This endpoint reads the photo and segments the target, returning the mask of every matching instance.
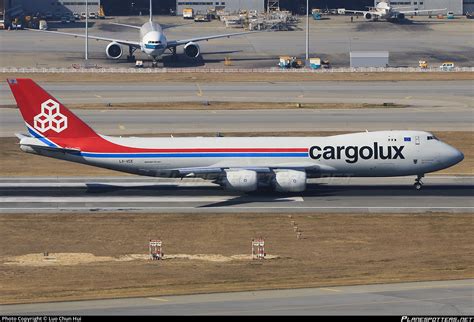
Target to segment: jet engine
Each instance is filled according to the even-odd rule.
[[[375,17],[372,16],[374,15],[368,12],[367,11],[364,15],[364,18],[367,20],[371,20]]]
[[[199,56],[200,52],[200,48],[198,44],[192,42],[188,42],[184,47],[184,52],[186,55],[187,56],[191,58],[195,58]]]
[[[398,13],[397,15],[397,19],[400,20],[404,20],[405,18],[405,14],[403,13]]]
[[[287,170],[283,170],[276,172],[273,181],[274,186],[276,191],[281,192],[303,192],[306,188],[306,180],[307,176],[305,171]]]
[[[106,48],[106,54],[108,58],[118,60],[116,59],[120,59],[123,53],[122,47],[118,43],[114,42],[111,42]]]
[[[224,186],[228,189],[245,192],[255,191],[257,188],[257,172],[249,170],[238,170],[234,171],[230,170],[226,171],[226,175],[224,179]]]

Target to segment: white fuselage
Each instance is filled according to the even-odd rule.
[[[79,154],[67,154],[43,151],[44,155],[135,174],[164,177],[171,176],[176,169],[191,168],[252,169],[266,168],[273,169],[289,169],[300,168],[305,170],[309,178],[327,175],[338,176],[372,177],[418,175],[436,171],[449,167],[461,161],[464,157],[460,151],[441,141],[428,132],[416,131],[380,131],[358,133],[324,137],[270,137],[248,138],[205,137],[199,138],[122,138],[103,136],[103,139],[118,145],[143,150],[157,149],[156,152],[119,152],[95,152],[83,151]],[[35,153],[26,147],[21,146],[25,151]]]
[[[163,54],[167,48],[167,40],[160,25],[157,23],[150,21],[142,25],[140,29],[140,41],[141,51],[155,59],[163,55]]]

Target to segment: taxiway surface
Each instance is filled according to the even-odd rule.
[[[309,181],[308,188],[305,192],[293,194],[276,194],[272,192],[262,192],[247,194],[230,192],[214,184],[198,179],[166,179],[129,177],[107,178],[4,178],[0,180],[0,213],[87,211],[127,211],[194,212],[260,212],[264,213],[287,212],[397,212],[401,213],[434,211],[453,212],[472,212],[474,208],[474,177],[452,176],[429,176],[424,179],[425,185],[421,191],[416,191],[413,186],[413,177],[387,178],[335,178],[313,179]]]
[[[287,290],[261,291],[191,295],[84,301],[0,306],[0,313],[7,315],[211,315],[215,314],[224,315],[260,315],[405,315],[474,315],[474,279],[463,280],[422,282],[333,287]]]
[[[396,24],[384,22],[368,22],[363,19],[355,19],[352,24],[349,16],[325,16],[325,20],[315,21],[310,19],[310,56],[329,60],[334,67],[349,66],[349,51],[390,51],[390,66],[417,66],[419,59],[427,60],[430,66],[438,67],[445,60],[452,61],[458,66],[470,66],[473,59],[472,25],[470,20],[464,18],[444,20],[418,16],[402,24]],[[305,49],[305,21],[300,19],[299,25],[293,27],[294,31],[267,32],[245,35],[228,39],[218,39],[200,42],[202,55],[195,59],[185,57],[182,47],[178,49],[179,59],[174,60],[168,52],[161,60],[160,66],[169,67],[201,67],[222,68],[226,57],[230,58],[233,67],[245,68],[254,67],[277,67],[279,56],[286,55],[304,57]],[[2,33],[2,42],[0,66],[22,66],[44,67],[67,66],[83,63],[84,51],[84,40],[72,37],[25,31],[6,31]],[[168,39],[172,40],[238,32],[243,29],[227,28],[218,20],[206,23],[196,23],[183,20],[181,16],[159,16],[154,19],[168,28],[164,31]],[[143,16],[90,21],[89,35],[138,41],[139,37],[137,30],[111,25],[110,22],[116,22],[139,25],[146,22],[147,17]],[[109,43],[89,40],[89,61],[93,64],[110,67],[134,67],[125,58],[128,48],[124,47],[124,56],[118,60],[106,59],[105,48]],[[50,30],[84,34],[84,21],[78,21],[71,24],[63,24],[48,22]],[[149,65],[149,58],[137,51],[134,55]]]
[[[397,81],[361,82],[347,81],[341,82],[336,81],[298,82],[258,82],[252,83],[238,82],[201,84],[196,82],[168,83],[138,83],[134,82],[106,83],[96,83],[92,84],[69,82],[65,84],[49,83],[40,83],[44,88],[64,104],[104,103],[104,108],[108,103],[179,102],[191,101],[195,102],[214,101],[237,102],[294,102],[307,103],[311,102],[350,103],[365,103],[380,104],[388,102],[405,105],[432,107],[473,107],[473,81]],[[0,86],[0,96],[2,100],[2,105],[14,105],[15,101],[5,81]],[[118,77],[126,77],[125,74]]]
[[[471,108],[394,108],[395,109],[353,109],[327,110],[305,109],[267,110],[221,110],[217,111],[207,110],[198,111],[168,110],[73,110],[77,115],[100,134],[119,135],[162,134],[235,132],[259,132],[344,131],[407,130],[444,131],[473,131],[474,115]],[[12,137],[16,133],[24,133],[26,129],[18,109],[0,108],[0,137]]]

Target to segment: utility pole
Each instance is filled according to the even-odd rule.
[[[306,63],[308,66],[309,62],[309,0],[306,0],[307,4],[307,8],[306,27]]]
[[[86,11],[85,30],[85,59],[87,65],[88,57],[88,18],[89,14],[88,5],[88,0],[86,0],[85,3],[86,7]]]

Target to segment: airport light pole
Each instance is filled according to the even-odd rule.
[[[307,5],[306,12],[307,10],[306,19],[306,65],[310,64],[309,63],[309,0],[307,0]]]
[[[85,59],[87,65],[88,57],[88,18],[89,14],[88,7],[88,0],[85,1],[86,10],[85,33]]]

